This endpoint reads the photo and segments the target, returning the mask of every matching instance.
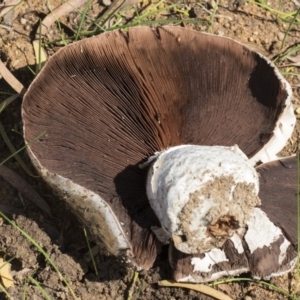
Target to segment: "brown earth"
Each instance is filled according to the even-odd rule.
[[[90,300],[95,299],[127,299],[135,271],[116,258],[111,256],[102,249],[95,257],[98,272],[97,276],[89,257],[87,243],[81,226],[68,210],[65,204],[38,178],[29,177],[13,159],[4,164],[20,175],[49,203],[53,213],[52,218],[27,199],[20,196],[17,190],[1,179],[0,184],[0,209],[9,215],[17,225],[33,237],[50,256],[74,290],[78,299]],[[45,299],[41,292],[28,278],[32,276],[53,299],[73,299],[67,288],[61,281],[58,275],[35,247],[18,231],[5,222],[0,227],[0,256],[6,260],[12,259],[12,270],[15,286],[7,290],[13,299]],[[220,3],[211,32],[218,35],[227,36],[248,44],[270,58],[279,53],[288,25],[258,5],[244,1],[224,1]],[[32,41],[39,23],[39,18],[44,18],[49,12],[48,0],[28,0],[23,2],[15,9],[13,14],[0,22],[0,51],[1,59],[19,80],[27,87],[34,78],[28,67],[35,69],[35,57],[32,46]],[[164,248],[151,271],[141,271],[131,299],[212,299],[196,292],[182,289],[168,288],[159,288],[157,282],[162,279],[171,279],[171,272],[167,257],[167,250]],[[260,284],[242,281],[234,284],[224,284],[218,287],[235,299],[253,300],[266,299],[288,299],[286,296]],[[21,100],[18,99],[2,112],[0,119],[11,141],[18,150],[23,145],[20,109]],[[200,21],[196,24],[184,24],[197,30],[207,31],[208,25],[202,20],[210,20],[215,1],[185,1],[181,8],[190,9],[190,16]],[[271,283],[291,293],[299,292],[300,288],[295,273],[272,279]],[[285,157],[298,151],[299,144],[300,122],[297,122],[295,131],[282,153]],[[74,12],[61,19],[66,36],[77,28],[80,18],[79,13]],[[279,7],[286,13],[300,8],[298,1],[285,1],[269,0],[268,4],[275,9]],[[300,104],[300,76],[286,76],[294,89],[293,103],[296,109]],[[300,28],[293,26],[286,39],[285,46],[293,45],[300,40]],[[93,1],[87,14],[93,20],[104,9],[97,1]],[[11,154],[0,137],[0,162]],[[53,26],[45,38],[50,41],[60,37],[59,28]],[[49,56],[62,46],[61,42],[45,47]],[[0,92],[13,92],[0,76]],[[29,167],[31,163],[24,151],[21,155]],[[51,0],[52,7],[59,5],[63,0]],[[0,299],[7,299],[4,293],[0,293]],[[0,100],[6,99],[7,95],[0,95]],[[82,25],[86,28],[89,24],[89,20]],[[167,19],[168,13],[159,16]],[[174,17],[183,17],[177,13]],[[293,72],[298,73],[296,67]]]

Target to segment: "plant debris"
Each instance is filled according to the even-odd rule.
[[[14,286],[13,280],[12,276],[10,272],[11,266],[11,264],[5,261],[1,258],[0,259],[0,276],[2,283],[5,288],[8,288]]]

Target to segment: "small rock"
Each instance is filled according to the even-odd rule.
[[[21,18],[20,21],[21,24],[24,25],[28,22],[27,21],[25,18]]]
[[[206,2],[209,10],[210,9],[215,9],[217,4],[216,3],[214,0],[206,0]]]
[[[28,24],[24,26],[24,29],[27,31],[31,31],[32,30],[32,26],[29,24]]]
[[[225,19],[221,17],[217,17],[219,18],[216,18],[218,23],[221,24],[223,24],[224,20]]]
[[[216,33],[216,35],[220,36],[224,36],[225,35],[224,31],[220,30],[219,29]]]
[[[277,34],[278,39],[281,41],[284,39],[284,33],[280,32]]]
[[[104,6],[110,6],[112,3],[112,1],[108,0],[103,0],[102,3]]]

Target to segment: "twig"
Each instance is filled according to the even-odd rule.
[[[199,284],[185,283],[181,283],[173,281],[165,280],[161,280],[163,281],[159,281],[158,284],[159,286],[170,287],[176,287],[185,288],[201,292],[202,293],[210,296],[220,300],[233,300],[233,299],[225,294],[210,287],[205,285]]]
[[[13,171],[5,166],[1,165],[0,168],[0,176],[6,181],[14,187],[24,196],[29,200],[31,201],[52,218],[52,214],[49,206],[45,200],[35,191],[31,185],[26,182],[26,181]]]
[[[37,31],[41,33],[41,35],[45,35],[54,22],[58,20],[61,17],[68,14],[76,9],[80,7],[88,1],[86,0],[68,0],[68,1],[59,6],[50,12],[43,20],[40,25],[40,26]]]
[[[6,14],[10,11],[13,10],[16,5],[20,4],[23,0],[22,1],[16,0],[10,0],[12,1],[8,1],[8,3],[6,3],[4,7],[1,7],[0,5],[0,17],[4,16]]]
[[[19,94],[24,95],[26,91],[26,89],[7,68],[1,60],[0,61],[0,73],[6,82]]]

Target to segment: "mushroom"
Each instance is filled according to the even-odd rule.
[[[298,254],[296,250],[297,238],[297,203],[296,199],[297,181],[297,166],[298,160],[296,156],[292,156],[263,164],[255,169],[260,176],[260,187],[259,196],[262,202],[262,205],[253,209],[251,216],[247,223],[246,234],[243,230],[239,230],[226,240],[222,247],[215,248],[205,253],[199,253],[187,254],[177,250],[172,241],[169,250],[169,259],[174,271],[174,278],[178,281],[203,282],[215,280],[224,276],[235,276],[249,271],[254,278],[267,280],[275,276],[279,276],[291,270],[296,263]]]
[[[289,249],[288,242],[294,245],[286,233],[283,220],[285,216],[277,213],[277,221],[271,220],[268,210],[270,205],[258,192],[264,182],[258,179],[254,165],[260,162],[266,163],[277,158],[277,154],[284,146],[293,131],[295,120],[291,103],[291,88],[272,63],[254,51],[230,39],[210,35],[179,27],[164,26],[156,29],[142,27],[130,28],[128,32],[114,31],[80,41],[65,47],[52,56],[28,89],[22,105],[22,114],[24,125],[24,136],[32,162],[44,178],[67,202],[73,211],[89,229],[99,243],[103,242],[111,253],[125,257],[137,268],[148,269],[152,266],[163,244],[170,242],[170,256],[176,280],[183,280],[183,275],[192,281],[207,281],[224,275],[239,274],[241,270],[248,271],[251,264],[240,243],[247,240],[247,227],[254,229],[275,222],[277,244]],[[215,169],[220,164],[229,169],[224,182],[228,198],[233,186],[241,187],[249,191],[249,202],[242,214],[230,214],[230,200],[225,215],[212,215],[209,231],[203,232],[213,237],[202,247],[198,240],[193,247],[185,241],[186,237],[174,224],[181,222],[182,217],[170,223],[154,204],[162,200],[155,190],[151,190],[155,166],[168,154],[176,156],[175,161],[183,153],[191,163],[195,162],[194,171],[205,177],[205,172],[201,171],[201,161],[214,152],[211,158]],[[211,252],[217,259],[217,270],[207,267],[208,271],[203,275],[190,267],[202,260],[201,264]],[[294,257],[281,254],[279,266],[294,264]],[[268,277],[274,274],[264,269],[253,272],[254,276]],[[188,259],[188,267],[178,275],[182,256]],[[201,152],[201,159],[195,160],[190,156],[196,148]],[[213,182],[211,166],[205,165],[209,175],[207,181]],[[254,218],[259,215],[264,219],[257,227]],[[252,259],[262,244],[256,246],[254,242]],[[29,142],[44,132],[43,137],[34,142]],[[268,243],[266,251],[271,251]]]

